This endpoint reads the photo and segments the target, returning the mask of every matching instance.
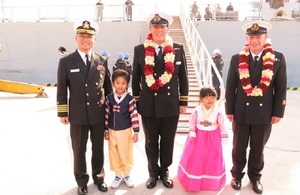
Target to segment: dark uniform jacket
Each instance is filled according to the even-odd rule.
[[[222,71],[224,66],[224,62],[222,56],[223,55],[219,55],[215,56],[214,58],[212,58],[214,63],[215,63],[217,69],[220,74],[221,78],[223,76],[223,72]],[[212,67],[212,73],[215,78],[216,76],[216,74],[214,69]]]
[[[225,94],[226,101],[225,106],[226,114],[234,114],[234,120],[241,123],[255,125],[261,125],[270,124],[271,118],[273,116],[279,117],[283,117],[285,108],[286,100],[287,81],[286,68],[286,64],[285,59],[283,54],[275,51],[275,59],[272,79],[267,91],[261,96],[257,97],[247,96],[242,87],[239,77],[238,67],[239,65],[239,54],[232,56],[228,73],[226,87],[226,96]],[[259,82],[261,78],[262,62],[262,58],[261,56],[259,63],[254,69],[252,73],[250,68],[250,75],[252,86],[256,86]],[[250,60],[249,65],[253,65],[253,59],[251,55],[249,56]]]
[[[183,46],[175,43],[173,43],[173,48],[175,52],[175,57],[174,64],[175,70],[172,77],[170,81],[157,91],[152,90],[148,87],[146,82],[144,73],[145,57],[145,49],[143,44],[139,45],[134,48],[133,70],[132,81],[132,89],[133,95],[137,102],[138,110],[139,114],[143,116],[160,118],[165,117],[173,117],[179,115],[179,106],[187,106],[188,100],[188,77],[186,60],[184,51]],[[164,72],[164,63],[159,64],[155,63],[154,74],[155,79],[161,76]]]
[[[99,123],[103,119],[99,116],[104,115],[104,109],[102,105],[104,102],[105,96],[112,92],[112,88],[109,71],[107,67],[107,61],[103,59],[99,54],[92,53],[91,67],[89,72],[77,49],[74,53],[60,59],[57,74],[57,106],[58,116],[61,117],[69,116],[70,123],[78,125],[90,125]]]

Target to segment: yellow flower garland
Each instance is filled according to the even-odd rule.
[[[272,79],[273,73],[274,63],[275,59],[274,50],[272,49],[270,40],[267,40],[263,47],[264,48],[262,60],[263,58],[263,60],[262,72],[261,79],[257,86],[252,87],[251,82],[249,70],[249,57],[250,53],[249,50],[249,46],[247,43],[245,46],[242,50],[239,55],[239,77],[241,81],[242,86],[247,96],[263,96],[263,94],[267,91],[268,87],[269,86]]]
[[[155,53],[154,44],[152,37],[152,34],[149,34],[147,38],[144,43],[145,51],[145,63],[144,70],[145,80],[147,84],[147,86],[151,88],[151,90],[152,90],[156,91],[162,87],[170,81],[174,72],[174,66],[173,62],[175,58],[175,54],[173,47],[173,43],[171,37],[167,35],[166,38],[165,42],[163,44],[164,51],[165,55],[164,58],[165,66],[165,70],[163,74],[157,79],[155,79],[153,74],[154,74],[155,61],[154,54]]]

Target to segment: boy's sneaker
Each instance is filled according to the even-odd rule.
[[[122,178],[116,176],[111,185],[111,188],[115,188],[119,187],[120,183],[121,185],[122,179]]]
[[[124,179],[125,182],[128,187],[133,187],[134,185],[134,184],[130,176],[125,176]]]

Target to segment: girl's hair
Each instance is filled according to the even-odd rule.
[[[199,95],[200,98],[203,98],[207,96],[212,96],[216,97],[217,95],[217,94],[214,88],[210,87],[205,87],[201,88]]]
[[[119,77],[123,77],[127,82],[128,84],[130,81],[130,74],[126,71],[121,69],[117,69],[113,72],[112,77],[112,82],[113,82]]]

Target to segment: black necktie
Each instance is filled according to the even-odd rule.
[[[86,59],[86,64],[88,71],[90,69],[91,63],[89,60],[88,55],[88,54],[85,55]]]
[[[158,59],[163,60],[163,55],[162,46],[157,47],[159,48],[158,57]]]
[[[254,59],[255,63],[255,67],[258,63],[258,60],[259,56],[255,56]]]

